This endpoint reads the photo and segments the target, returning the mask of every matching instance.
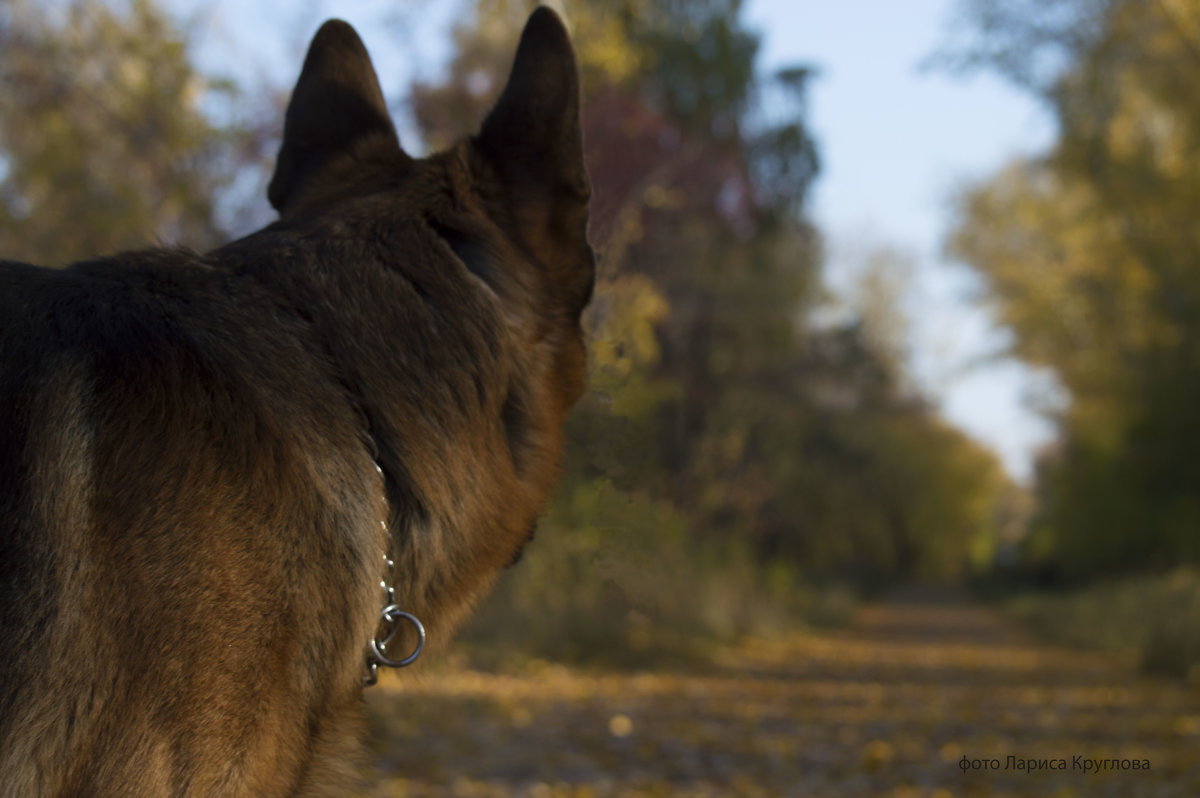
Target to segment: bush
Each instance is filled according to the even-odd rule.
[[[1098,584],[1069,592],[1027,594],[1011,601],[1009,609],[1041,636],[1056,642],[1135,655],[1145,671],[1172,676],[1200,678],[1200,571],[1182,568],[1165,575],[1146,575]]]
[[[802,584],[794,569],[782,563],[760,565],[746,552],[733,548],[701,550],[687,536],[686,518],[669,504],[640,494],[624,492],[604,478],[568,485],[547,514],[521,562],[505,574],[459,639],[472,664],[488,667],[513,664],[528,658],[614,666],[642,666],[669,661],[677,663],[698,660],[711,645],[798,626],[805,617],[831,624],[845,618],[853,603],[846,591],[820,590]]]

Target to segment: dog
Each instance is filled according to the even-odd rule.
[[[418,643],[407,619],[421,619],[433,640],[444,639],[472,602],[525,545],[559,475],[566,417],[585,387],[585,348],[579,319],[591,296],[595,267],[586,232],[590,186],[583,160],[578,73],[571,41],[556,14],[542,7],[528,18],[504,92],[475,135],[425,159],[410,157],[400,146],[368,54],[351,26],[331,19],[315,34],[286,113],[283,138],[268,195],[279,221],[208,254],[156,248],[82,262],[57,271],[9,261],[0,265],[0,780],[3,797],[342,796],[356,783],[369,650],[390,622],[403,631],[370,665],[404,654]]]

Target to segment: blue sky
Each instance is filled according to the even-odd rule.
[[[1024,397],[1053,385],[1012,360],[985,357],[1003,348],[1005,336],[968,297],[978,284],[968,272],[942,258],[942,243],[952,221],[951,200],[957,187],[985,177],[1013,158],[1045,151],[1053,139],[1053,122],[1036,101],[988,74],[962,78],[918,67],[945,39],[955,0],[825,0],[747,0],[746,20],[763,34],[761,62],[764,69],[798,63],[813,64],[820,73],[810,89],[810,122],[820,146],[823,169],[813,196],[812,214],[829,241],[828,279],[835,288],[845,286],[865,250],[888,246],[905,253],[915,266],[903,303],[912,327],[907,347],[918,384],[937,401],[947,417],[998,452],[1010,473],[1025,480],[1030,474],[1033,452],[1052,437],[1052,428],[1025,406]],[[448,52],[446,33],[458,3],[410,3],[376,0],[295,3],[282,15],[275,3],[177,0],[172,5],[203,20],[202,55],[214,67],[233,53],[252,62],[260,75],[281,86],[292,84],[310,36],[322,19],[334,13],[355,24],[371,52],[388,96],[399,96],[415,70],[430,76]]]
[[[1012,158],[1044,152],[1053,140],[1054,124],[1036,100],[987,74],[965,78],[919,67],[945,41],[956,6],[953,0],[840,0],[836,2],[749,0],[746,19],[763,33],[762,64],[766,69],[799,61],[816,65],[821,73],[811,87],[810,120],[821,149],[823,166],[811,210],[829,242],[828,276],[833,286],[843,285],[864,248],[889,245],[909,255],[915,267],[904,305],[913,328],[908,346],[916,379],[939,403],[946,416],[998,451],[1011,474],[1027,479],[1035,450],[1052,437],[1052,427],[1026,407],[1024,396],[1051,388],[1053,383],[1011,360],[986,357],[1002,349],[1007,337],[969,297],[979,284],[965,269],[942,258],[943,241],[953,221],[951,201],[957,188],[988,176]]]

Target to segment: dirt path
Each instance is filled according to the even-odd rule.
[[[514,677],[461,671],[386,681],[370,693],[381,782],[373,796],[801,796],[828,798],[1032,798],[1200,796],[1200,690],[1139,679],[1129,669],[1102,658],[1035,645],[984,608],[940,597],[909,595],[862,609],[850,630],[751,643],[725,653],[702,675],[667,672],[594,676],[554,667]]]

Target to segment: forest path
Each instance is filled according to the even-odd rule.
[[[1200,797],[1200,690],[1146,679],[1112,658],[1037,644],[992,611],[955,594],[912,590],[860,609],[850,628],[749,642],[722,652],[703,670],[595,674],[550,665],[515,676],[451,670],[386,680],[368,692],[379,781],[371,796],[589,796],[788,796],[819,798],[1137,798]]]

